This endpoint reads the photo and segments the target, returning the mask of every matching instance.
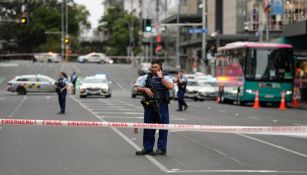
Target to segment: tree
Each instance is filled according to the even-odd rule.
[[[137,54],[140,50],[137,46],[138,41],[139,41],[138,37],[138,33],[140,29],[139,19],[138,18],[127,13],[127,12],[120,8],[116,7],[112,8],[107,9],[107,11],[106,15],[102,16],[101,20],[99,21],[99,25],[98,30],[105,33],[105,34],[109,35],[108,39],[106,43],[106,44],[108,48],[107,53],[109,55],[127,55],[127,48],[129,45],[129,28],[133,23],[133,29],[132,34],[133,42],[132,40],[130,44],[134,44],[134,52]]]
[[[19,52],[48,52],[46,51],[60,52],[61,48],[61,35],[47,35],[46,31],[61,32],[61,3],[56,0],[28,0],[26,6],[26,14],[29,18],[28,25],[23,26],[13,22],[0,22],[0,40],[3,40],[7,42],[15,42],[15,48],[9,48],[12,51]],[[84,6],[78,5],[70,1],[68,8],[68,17],[69,21],[68,25],[71,38],[75,38],[78,37],[81,32],[81,29],[86,29],[91,26],[87,20],[89,13]],[[22,1],[18,0],[13,0],[4,3],[0,2],[0,14],[1,18],[13,19],[17,20],[22,16],[21,11]],[[72,46],[78,47],[77,40],[75,39],[75,43],[72,43]],[[3,50],[7,49],[9,47],[4,47]]]

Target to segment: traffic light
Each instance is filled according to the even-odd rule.
[[[28,18],[26,16],[22,16],[20,19],[20,24],[25,25],[29,24],[28,23]]]
[[[64,43],[67,45],[70,44],[70,40],[69,37],[65,37],[64,39]]]
[[[151,19],[143,19],[142,22],[142,31],[145,32],[152,32],[152,28]]]

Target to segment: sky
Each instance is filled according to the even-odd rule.
[[[102,1],[104,0],[74,0],[75,3],[85,5],[88,10],[90,13],[90,15],[88,19],[90,21],[92,29],[97,27],[98,25],[98,21],[102,15],[103,13],[103,8]]]

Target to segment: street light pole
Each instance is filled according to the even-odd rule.
[[[202,10],[202,26],[204,30],[206,27],[206,5],[207,7],[206,2],[206,0],[202,0],[202,5],[203,3]],[[203,32],[202,37],[202,60],[205,60],[206,58],[206,34],[207,33]],[[204,67],[204,72],[207,73],[207,69],[206,65],[207,66],[205,62]]]
[[[66,0],[62,0],[61,9],[61,55],[63,59],[64,56],[64,1]]]
[[[180,32],[179,34],[180,30],[179,31],[180,27],[181,26],[177,25],[176,41],[176,67],[180,69],[181,68],[180,61],[180,57],[179,46]],[[180,0],[178,0],[177,13],[177,24],[181,23],[180,22],[179,15],[180,17]]]

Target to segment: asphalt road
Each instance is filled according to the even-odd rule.
[[[161,174],[201,174],[212,175],[263,174],[307,174],[307,137],[266,136],[188,132],[169,132],[168,156],[135,156],[135,151],[142,148],[142,131],[135,135],[131,129],[99,128],[79,128],[59,127],[1,126],[0,131],[0,175],[98,175],[105,174],[116,175],[123,174],[127,175],[146,174],[154,175]],[[113,65],[66,63],[59,64],[35,63],[18,61],[7,64],[0,63],[0,118],[27,119],[76,120],[98,121],[143,122],[143,110],[140,104],[140,98],[131,99],[131,83],[137,78],[137,69],[130,65]],[[171,123],[192,124],[227,125],[254,126],[307,125],[307,115],[305,110],[291,109],[281,111],[273,107],[268,107],[255,110],[249,106],[225,105],[217,104],[213,101],[196,102],[188,100],[189,107],[187,111],[180,113],[176,112],[177,102],[173,100],[170,105]],[[108,74],[112,84],[112,97],[107,99],[103,98],[90,98],[80,99],[78,94],[67,96],[67,114],[58,116],[59,107],[56,93],[30,94],[22,96],[5,91],[6,82],[17,75],[26,74],[41,74],[56,78],[58,73],[63,70],[70,75],[73,71],[77,71],[80,79],[85,76],[103,72]]]

